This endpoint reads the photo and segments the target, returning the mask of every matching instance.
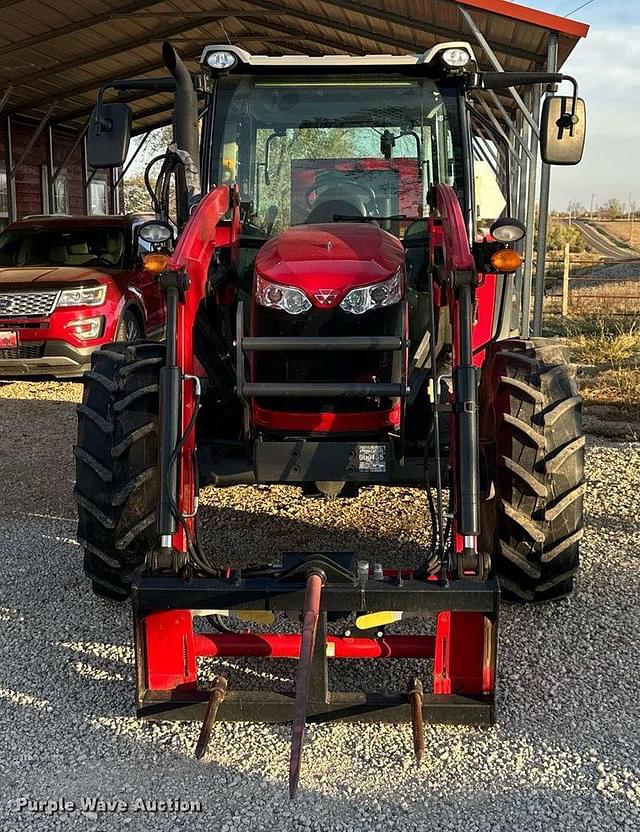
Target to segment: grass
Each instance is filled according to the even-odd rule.
[[[631,225],[629,220],[598,220],[595,224],[604,232],[625,244],[634,248],[640,248],[640,220],[636,219],[633,225],[633,238],[630,240]]]
[[[548,321],[545,334],[565,337],[571,348],[572,360],[580,366],[581,390],[588,413],[590,407],[595,411],[601,411],[601,418],[617,421],[640,422],[640,317],[623,320],[591,316],[565,319],[557,318]]]

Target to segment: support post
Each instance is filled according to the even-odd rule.
[[[54,143],[53,130],[50,121],[47,126],[47,171],[46,194],[43,194],[43,202],[46,197],[46,203],[47,209],[45,213],[52,215],[56,214],[56,209],[54,171]]]
[[[86,131],[82,137],[82,170],[84,213],[88,216],[91,212],[91,205],[89,191],[87,156],[87,144]]]
[[[545,271],[546,261],[546,249],[550,195],[551,170],[550,166],[543,163],[541,177],[540,200],[538,227],[538,238],[534,311],[533,334],[537,336],[542,334]],[[547,71],[554,74],[557,70],[559,35],[555,32],[549,32],[548,47]]]
[[[527,193],[527,201],[525,223],[527,230],[525,245],[525,255],[523,275],[521,331],[522,337],[528,338],[530,333],[531,299],[533,268],[536,203],[537,179],[539,144],[538,138],[533,131],[530,131],[530,140],[531,160],[529,164],[529,171]],[[535,119],[539,119],[540,112],[541,90],[537,84],[532,90],[532,112]]]
[[[562,288],[562,316],[567,318],[569,309],[570,285],[570,244],[566,243],[564,247],[563,281]]]
[[[17,220],[17,206],[14,167],[13,158],[12,125],[11,117],[7,116],[5,121],[6,161],[6,171],[8,195],[8,218],[10,223]]]

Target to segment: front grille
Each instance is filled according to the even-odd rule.
[[[305,382],[328,383],[364,383],[376,381],[386,383],[400,380],[393,378],[394,354],[390,352],[314,352],[298,351],[290,353],[282,351],[258,353],[253,356],[251,381],[271,383],[301,383]],[[402,332],[401,305],[397,305],[371,311],[359,316],[350,314],[339,309],[325,310],[315,308],[304,314],[293,316],[283,311],[270,309],[256,305],[253,311],[251,335],[290,337],[301,335],[320,337],[363,336],[393,336]],[[347,397],[323,400],[316,398],[261,397],[255,400],[258,405],[270,410],[315,413],[352,413],[389,410],[392,406],[391,399],[373,396],[367,399]]]
[[[52,312],[58,293],[57,291],[39,291],[35,292],[0,292],[0,318],[7,317],[46,316]]]
[[[35,343],[37,344],[22,345],[16,348],[4,348],[0,349],[0,360],[13,359],[27,359],[42,358],[44,351],[44,344],[40,343]]]

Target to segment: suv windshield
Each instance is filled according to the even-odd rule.
[[[124,260],[125,238],[124,229],[117,227],[102,227],[98,228],[50,229],[34,228],[8,229],[0,235],[0,267],[57,266],[121,268]]]
[[[382,225],[400,233],[412,221],[427,215],[426,197],[429,184],[444,182],[460,187],[462,182],[456,89],[444,88],[429,78],[410,78],[397,74],[382,78],[370,75],[328,78],[254,77],[228,75],[219,79],[217,88],[211,178],[215,184],[239,184],[246,222],[268,237],[295,223],[326,222],[352,217],[380,217]],[[398,218],[384,223],[383,218]]]

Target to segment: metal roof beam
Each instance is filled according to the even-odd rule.
[[[15,179],[17,173],[30,153],[40,135],[46,126],[53,111],[58,101],[54,101],[50,105],[47,111],[42,117],[24,150],[9,172],[9,176]]]
[[[76,33],[80,30],[93,27],[109,20],[113,14],[113,9],[108,12],[94,15],[89,18],[80,19],[56,28],[44,33],[11,43],[2,45],[2,54],[3,58],[7,55],[20,50],[42,45],[47,42],[66,35]],[[133,12],[142,8],[159,4],[165,0],[137,0],[121,8],[122,13]]]
[[[113,80],[113,74],[106,78],[97,78],[90,82],[33,99],[26,104],[16,105],[7,112],[11,113],[26,112],[47,104],[62,97],[69,99],[99,88]],[[349,51],[349,45],[340,41],[335,41],[323,36],[315,36],[299,29],[288,26],[273,27],[266,25],[258,18],[246,18],[246,24],[271,30],[264,35],[267,40],[270,34],[286,34],[298,37],[306,42],[323,45],[344,52]],[[164,68],[164,64],[160,56],[157,60],[138,64],[123,71],[120,77],[125,77],[139,75],[158,69]],[[193,59],[200,55],[201,49],[197,49],[185,54],[181,57],[188,59]],[[182,29],[173,28],[171,32],[176,33],[199,27],[191,22]],[[206,45],[206,39],[203,37],[202,46]],[[122,51],[128,51],[128,47],[124,47]]]
[[[435,24],[429,24],[417,19],[386,11],[377,7],[361,3],[356,0],[321,0],[322,4],[341,9],[346,9],[366,16],[370,18],[377,18],[415,31],[456,40],[460,40],[460,31]],[[504,51],[517,57],[536,63],[540,63],[540,56],[536,53],[499,42],[494,42],[494,46],[500,51]]]
[[[287,6],[282,12],[283,17],[291,17],[320,26],[325,29],[333,29],[360,38],[379,43],[384,43],[390,46],[401,50],[414,49],[419,52],[423,50],[422,45],[403,39],[393,37],[372,29],[367,29],[337,20],[334,18],[315,14],[299,8],[292,8]],[[274,3],[267,0],[252,0],[256,6],[271,11],[274,7]]]
[[[81,131],[77,135],[75,139],[63,160],[54,170],[51,176],[51,182],[54,183],[66,167],[69,161],[72,157],[81,141],[83,140],[90,126],[90,120],[87,120]],[[51,122],[48,127],[51,131]]]
[[[469,13],[465,8],[460,7],[460,12],[470,27],[476,39],[483,49],[485,53],[496,70],[500,72],[504,71],[503,67],[481,31]],[[509,87],[508,90],[537,136],[539,137],[539,129],[521,96],[514,87]]]
[[[140,47],[147,46],[152,38],[163,39],[169,38],[174,34],[179,34],[184,32],[201,28],[203,23],[196,23],[192,19],[180,25],[173,25],[154,32],[147,32],[143,35],[128,41],[122,41],[107,49],[101,50],[97,55],[94,49],[89,53],[79,55],[68,61],[55,64],[48,64],[46,68],[48,76],[61,74],[88,64],[97,63],[106,58],[113,57]],[[41,67],[31,73],[21,74],[16,83],[21,84],[27,84],[32,81],[42,79],[43,69]]]
[[[1,113],[9,99],[13,91],[13,86],[8,86],[0,99],[0,113]]]

